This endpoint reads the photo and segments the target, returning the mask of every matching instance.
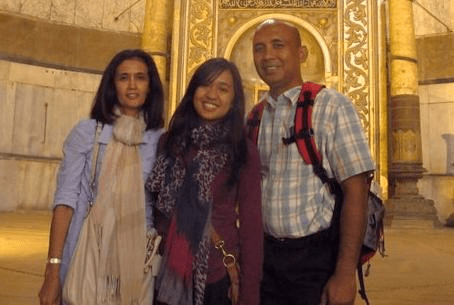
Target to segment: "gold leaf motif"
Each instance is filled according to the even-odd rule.
[[[368,43],[368,28],[367,1],[353,0],[346,0],[344,15],[345,24],[344,28],[345,42],[346,46],[344,56],[344,78],[345,82],[344,87],[344,93],[354,102],[357,107],[358,113],[365,131],[369,130],[369,66]]]
[[[197,1],[192,1],[189,16],[189,39],[188,69],[187,78],[189,79],[195,69],[202,63],[213,56],[213,44],[214,22],[212,1],[204,0]]]

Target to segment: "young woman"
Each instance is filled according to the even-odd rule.
[[[102,282],[97,289],[97,293],[116,301],[109,304],[135,304],[140,293],[139,289],[144,273],[146,251],[147,233],[154,229],[151,217],[151,211],[145,203],[144,178],[151,172],[158,140],[163,131],[163,90],[155,64],[150,56],[141,50],[125,50],[115,55],[104,72],[91,111],[91,119],[79,122],[70,133],[64,144],[64,156],[59,173],[55,198],[45,279],[39,294],[41,305],[60,304],[62,291],[68,269],[90,201],[95,202],[89,213],[94,213],[95,227],[99,235],[99,247],[105,249],[100,255],[99,261],[106,283]],[[95,178],[96,188],[91,188],[89,184],[92,167],[92,157],[95,146],[99,147]],[[94,143],[98,125],[100,132],[98,143]],[[106,291],[109,284],[112,290]],[[108,228],[113,228],[110,234]]]
[[[254,305],[259,303],[259,285],[261,277],[263,236],[261,210],[259,157],[255,147],[243,134],[244,97],[240,75],[235,65],[225,59],[215,58],[205,62],[194,73],[186,92],[171,121],[168,133],[162,137],[159,155],[152,173],[146,184],[160,217],[156,221],[157,226],[166,239],[163,249],[163,258],[156,285],[156,299],[159,303],[172,305],[197,304],[243,304]]]

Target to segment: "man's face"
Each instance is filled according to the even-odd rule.
[[[253,40],[253,53],[255,66],[259,76],[271,87],[271,94],[275,97],[292,88],[301,84],[302,80],[300,69],[300,63],[304,61],[306,56],[306,50],[298,41],[298,37],[295,29],[286,24],[278,23],[268,24],[263,26],[256,31]]]

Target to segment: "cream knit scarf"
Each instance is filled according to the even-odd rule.
[[[105,150],[100,174],[96,201],[93,207],[93,213],[100,252],[99,273],[97,287],[97,304],[106,304],[125,305],[138,304],[140,296],[144,274],[145,250],[146,244],[145,199],[141,157],[139,144],[143,142],[143,135],[145,128],[143,117],[137,118],[120,114],[114,125],[112,137]]]

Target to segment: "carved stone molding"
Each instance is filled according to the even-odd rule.
[[[224,9],[242,9],[246,8],[263,9],[301,8],[336,8],[337,0],[219,0],[219,8]]]
[[[356,105],[362,124],[366,131],[369,130],[369,89],[370,85],[369,70],[370,60],[368,51],[369,47],[368,26],[368,5],[367,0],[345,0],[344,19],[344,40],[345,44],[344,55],[344,92]]]

